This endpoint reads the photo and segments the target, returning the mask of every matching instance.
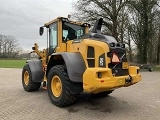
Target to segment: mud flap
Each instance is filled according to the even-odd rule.
[[[30,68],[32,76],[32,81],[35,82],[42,82],[44,77],[44,72],[42,66],[41,60],[27,60],[27,62]]]
[[[52,55],[48,64],[47,69],[47,75],[49,71],[52,66],[52,63],[56,63],[54,61],[54,56],[58,55],[62,56],[63,59],[65,63],[67,70],[68,75],[70,80],[73,82],[75,82],[82,83],[83,79],[83,74],[86,68],[85,63],[80,53],[75,53],[64,52],[60,53],[56,53],[52,54]]]

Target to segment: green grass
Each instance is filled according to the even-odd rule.
[[[23,68],[24,64],[25,66],[26,61],[27,60],[0,60],[0,68]]]
[[[160,71],[160,66],[156,65],[158,66],[155,66],[153,67],[153,71]]]
[[[4,59],[0,59],[0,68],[24,68],[22,67],[26,64],[26,60],[12,60]],[[160,71],[160,65],[158,66],[159,65],[153,67],[153,71]]]

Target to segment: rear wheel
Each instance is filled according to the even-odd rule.
[[[33,91],[37,91],[40,87],[41,86],[41,82],[33,82],[32,80],[32,76],[30,68],[28,64],[27,64],[23,67],[22,74],[22,84],[25,91],[29,92]]]
[[[57,106],[62,107],[67,106],[72,104],[76,101],[78,100],[78,94],[72,94],[71,90],[73,86],[72,87],[71,81],[70,81],[67,73],[66,70],[65,66],[61,65],[57,65],[57,66],[52,67],[48,75],[47,82],[47,88],[49,97],[52,103]]]

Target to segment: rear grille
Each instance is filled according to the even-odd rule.
[[[95,67],[95,52],[94,47],[90,46],[88,46],[87,53],[87,57],[88,67]]]
[[[88,65],[90,67],[95,67],[95,60],[93,59],[87,59]]]
[[[109,68],[113,68],[116,64],[109,63],[108,66]],[[120,63],[118,64],[117,65],[115,68],[122,68],[122,63]]]
[[[87,58],[94,58],[95,57],[94,48],[95,47],[89,46],[88,47],[87,54]]]

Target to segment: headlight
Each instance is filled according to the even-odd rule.
[[[98,78],[102,78],[102,72],[98,72],[97,75]]]

